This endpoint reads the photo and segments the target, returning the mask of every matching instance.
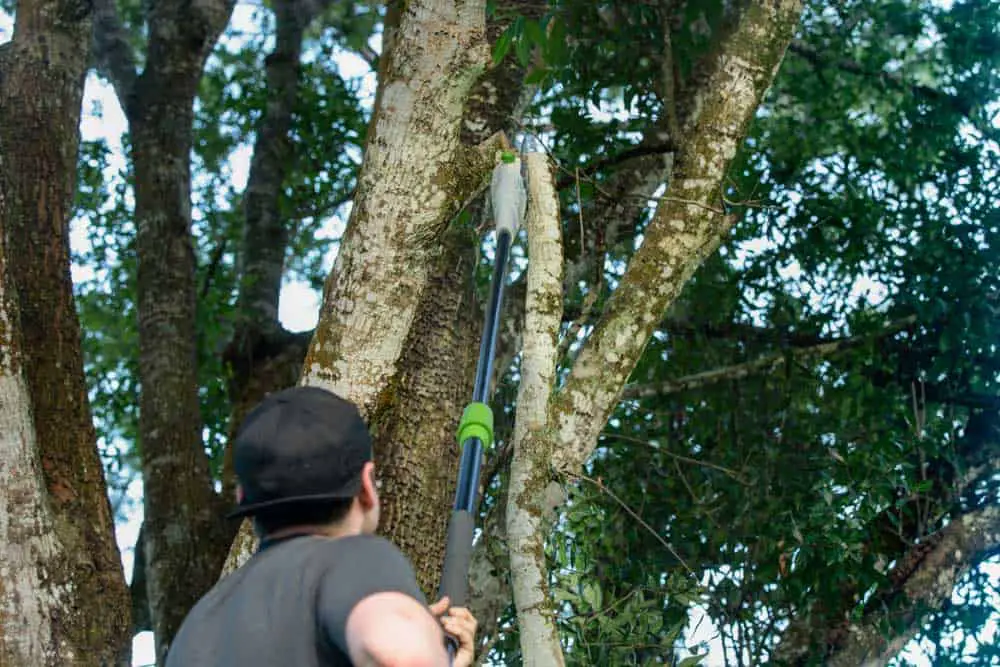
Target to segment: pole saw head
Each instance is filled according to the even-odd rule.
[[[501,162],[494,168],[491,180],[491,203],[498,234],[505,231],[513,238],[518,230],[525,215],[527,199],[521,159],[514,151],[504,151]]]

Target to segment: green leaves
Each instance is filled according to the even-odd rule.
[[[559,13],[550,13],[537,20],[520,15],[516,16],[494,43],[492,57],[494,66],[498,65],[512,50],[515,58],[520,66],[528,70],[524,84],[533,85],[541,84],[550,78],[556,69],[565,65],[569,54],[565,21]]]

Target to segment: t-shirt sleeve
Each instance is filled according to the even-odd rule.
[[[345,633],[348,616],[359,602],[370,595],[385,592],[400,592],[415,598],[422,604],[426,604],[426,600],[417,583],[412,566],[399,549],[386,539],[374,536],[357,536],[339,539],[335,553],[331,553],[331,563],[322,579],[318,599],[318,619],[329,640],[344,653],[348,653]]]

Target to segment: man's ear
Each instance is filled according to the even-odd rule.
[[[239,483],[236,486],[236,500],[237,504],[241,504],[244,500],[245,494],[243,487]]]
[[[361,472],[362,485],[358,498],[364,508],[373,507],[377,502],[377,490],[373,462],[370,461],[366,463]]]

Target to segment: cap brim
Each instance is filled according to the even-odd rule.
[[[337,492],[289,497],[241,505],[226,515],[227,519],[251,516],[263,510],[286,505],[306,504],[313,502],[332,500],[346,500],[357,496],[357,490],[350,492],[343,490]]]

